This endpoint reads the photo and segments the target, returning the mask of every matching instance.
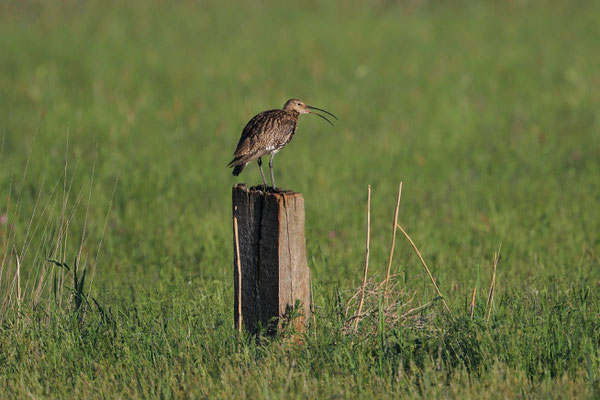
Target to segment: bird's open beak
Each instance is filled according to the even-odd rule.
[[[323,109],[321,109],[316,107],[308,106],[309,105],[306,106],[308,109],[321,111],[331,116],[337,120],[338,118],[333,114]],[[313,112],[309,111],[309,113],[316,115],[324,119],[333,126],[333,124],[329,119],[322,115],[315,112]]]

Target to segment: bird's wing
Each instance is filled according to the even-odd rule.
[[[277,109],[263,112],[255,116],[248,122],[243,131],[234,154],[234,159],[231,164],[234,165],[249,162],[268,153],[273,149],[281,145],[282,138],[287,136],[295,130],[296,122],[283,110]]]

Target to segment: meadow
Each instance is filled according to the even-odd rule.
[[[0,398],[598,398],[600,394],[600,39],[600,1],[548,2],[319,1],[293,2],[258,1],[69,1],[9,1],[0,3]],[[315,317],[299,344],[287,339],[287,333],[257,339],[238,335],[233,328],[233,264],[231,189],[236,182],[260,184],[259,169],[252,163],[238,179],[226,168],[245,123],[259,111],[280,107],[292,96],[338,115],[335,128],[314,116],[302,116],[296,136],[274,159],[277,184],[304,194],[306,213],[307,258],[311,269]],[[367,185],[372,185],[370,276],[382,281],[387,268],[398,182],[404,182],[398,221],[418,246],[453,314],[448,314],[409,243],[398,235],[392,269],[401,300],[422,308],[415,315],[420,323],[385,324],[376,313],[373,332],[366,321],[357,332],[347,330],[346,304],[361,284],[365,255]],[[495,255],[500,247],[493,303],[486,307]],[[473,317],[469,307],[476,287]]]

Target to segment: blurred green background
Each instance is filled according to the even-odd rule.
[[[400,219],[440,270],[463,284],[503,241],[503,272],[515,276],[574,274],[580,257],[598,260],[600,138],[598,124],[600,54],[594,51],[599,32],[594,4],[551,3],[541,7],[515,2],[497,5],[372,2],[300,2],[291,4],[270,2],[152,2],[96,2],[10,3],[2,5],[0,107],[4,148],[1,177],[4,188],[13,178],[13,189],[30,157],[26,182],[32,193],[22,204],[34,199],[44,176],[47,187],[59,181],[68,158],[68,172],[79,183],[88,182],[95,162],[95,183],[90,204],[90,230],[101,226],[117,176],[119,180],[107,230],[100,276],[110,276],[120,263],[120,274],[147,273],[167,264],[212,278],[229,279],[231,259],[230,188],[237,181],[226,167],[245,123],[261,110],[280,107],[293,96],[338,114],[341,121],[332,129],[315,117],[302,117],[297,137],[276,159],[276,173],[281,185],[303,193],[306,198],[308,247],[317,279],[359,278],[364,244],[364,216],[367,183],[373,186],[373,258],[385,262],[398,182],[405,181]],[[261,181],[257,167],[251,164],[240,180],[254,185]]]
[[[502,242],[497,294],[563,293],[579,283],[597,293],[600,282],[600,119],[599,2],[558,2],[308,1],[303,2],[235,1],[100,1],[23,2],[9,1],[0,3],[0,186],[5,196],[0,196],[0,240],[6,273],[15,267],[11,247],[20,253],[24,281],[39,278],[47,257],[71,262],[79,253],[95,277],[90,291],[101,303],[117,309],[138,296],[184,296],[186,284],[195,288],[186,297],[210,292],[213,283],[223,291],[221,311],[229,314],[232,289],[231,186],[239,180],[253,186],[262,180],[253,162],[237,180],[226,167],[245,124],[257,112],[282,106],[292,96],[335,113],[340,118],[333,129],[316,117],[302,116],[295,139],[274,158],[277,184],[304,194],[306,209],[307,254],[316,290],[337,284],[346,289],[359,285],[364,261],[366,186],[372,185],[371,272],[382,277],[386,268],[398,182],[404,182],[399,220],[419,247],[450,304],[459,309],[476,285],[484,302],[494,253]],[[435,295],[410,247],[400,238],[393,267],[402,277],[402,284],[418,291],[418,300],[427,301]],[[61,228],[71,213],[67,235]],[[24,296],[34,298],[32,288]]]

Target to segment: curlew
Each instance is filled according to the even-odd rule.
[[[325,110],[307,105],[297,99],[289,99],[282,108],[262,112],[252,118],[247,124],[243,130],[232,160],[227,167],[233,167],[233,175],[237,177],[251,161],[257,160],[265,189],[268,187],[262,166],[262,157],[270,153],[269,163],[272,185],[272,189],[276,191],[273,169],[273,161],[274,155],[290,142],[295,133],[300,114],[314,114],[324,119],[333,126],[332,122],[324,116],[311,110],[321,111],[337,119],[336,116]]]

